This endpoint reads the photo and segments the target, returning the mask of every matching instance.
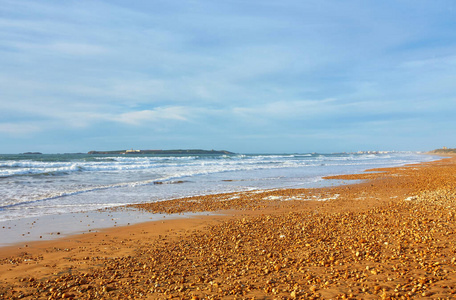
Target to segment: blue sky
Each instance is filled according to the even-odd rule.
[[[456,1],[412,1],[301,1],[286,0],[278,1],[184,1],[107,1],[40,1],[0,0],[0,153],[39,151],[49,153],[117,149],[165,149],[186,148],[223,149],[239,152],[333,152],[367,150],[429,150],[443,146],[456,147]]]

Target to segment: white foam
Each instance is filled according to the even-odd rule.
[[[369,168],[423,161],[429,157],[410,153],[381,154],[313,155],[309,154],[269,155],[171,156],[80,156],[67,161],[52,161],[25,159],[0,160],[0,178],[0,191],[0,219],[14,212],[15,217],[32,212],[39,214],[44,212],[53,213],[58,211],[83,209],[84,206],[90,208],[101,206],[117,205],[128,202],[141,202],[169,198],[220,192],[239,191],[291,187],[305,187],[315,183],[322,184],[321,176],[342,174],[348,172],[359,172]],[[173,185],[153,185],[157,182],[167,183],[174,181],[185,181],[185,184]]]

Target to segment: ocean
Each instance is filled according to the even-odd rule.
[[[342,183],[335,181],[322,179],[323,176],[341,174],[357,173],[372,168],[387,167],[435,160],[435,157],[414,152],[388,152],[388,153],[312,154],[245,154],[223,155],[156,155],[136,154],[114,155],[64,154],[42,154],[0,155],[0,221],[16,220],[32,217],[38,217],[76,212],[86,212],[109,207],[170,199],[188,196],[261,189],[322,187]]]

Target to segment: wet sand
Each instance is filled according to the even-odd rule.
[[[71,236],[51,241],[35,242],[20,246],[0,248],[0,299],[129,299],[310,299],[314,298],[333,299],[357,298],[362,299],[452,298],[456,293],[456,160],[454,157],[434,162],[395,168],[371,170],[363,174],[340,176],[331,179],[364,181],[352,185],[315,189],[299,189],[245,192],[186,198],[134,206],[147,211],[169,213],[200,212],[216,212],[223,215],[200,216],[195,218],[164,220],[102,230],[98,232]]]
[[[208,214],[203,212],[189,213],[163,214],[156,214],[140,209],[132,207],[124,207],[116,209],[105,209],[85,212],[69,213],[36,217],[25,218],[17,220],[4,221],[0,222],[0,248],[8,246],[26,247],[35,241],[46,241],[58,239],[65,236],[98,232],[103,229],[121,226],[128,226],[139,223],[155,221],[161,221],[166,218],[171,219],[186,218],[195,217]]]

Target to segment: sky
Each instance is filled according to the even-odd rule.
[[[93,150],[144,149],[222,149],[240,153],[267,153],[348,152],[362,150],[426,151],[444,146],[456,148],[456,2],[452,0],[387,0],[383,1],[293,0],[225,0],[147,0],[143,1],[115,0],[56,0],[52,1],[0,0],[0,153],[18,153],[32,151],[47,153],[82,152]]]

